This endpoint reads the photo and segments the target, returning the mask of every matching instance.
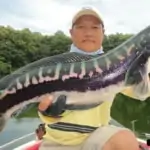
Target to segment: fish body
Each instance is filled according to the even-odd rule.
[[[5,120],[17,109],[22,106],[29,104],[33,102],[39,102],[39,97],[45,94],[49,93],[53,94],[55,98],[59,97],[61,95],[66,95],[67,99],[66,104],[66,109],[86,109],[87,105],[92,107],[98,105],[107,100],[113,100],[115,95],[120,92],[128,86],[132,87],[136,97],[142,100],[149,96],[149,80],[148,76],[150,71],[149,67],[150,65],[149,59],[150,53],[150,26],[140,32],[136,35],[132,37],[122,44],[105,54],[98,56],[88,56],[84,54],[72,53],[67,53],[46,58],[32,63],[22,68],[7,76],[0,80],[0,112],[1,116],[0,123],[0,127],[4,125]],[[144,87],[144,90],[140,89]]]

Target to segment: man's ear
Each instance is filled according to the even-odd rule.
[[[73,33],[72,29],[72,27],[69,31],[71,36],[72,36],[72,31]]]

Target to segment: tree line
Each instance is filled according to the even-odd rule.
[[[33,32],[31,31],[27,28],[20,30],[13,29],[13,28],[9,26],[5,27],[4,26],[0,26],[0,78],[25,65],[32,62],[48,56],[52,56],[55,55],[69,51],[69,48],[71,44],[71,38],[63,33],[63,32],[59,30],[52,35],[42,35],[41,33],[37,32]],[[115,33],[117,34],[105,35],[103,46],[105,52],[109,51],[110,50],[119,45],[133,35],[131,34],[127,34]]]

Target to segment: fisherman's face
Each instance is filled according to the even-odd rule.
[[[71,37],[74,45],[78,47],[80,49],[87,52],[93,52],[98,50],[101,46],[103,41],[103,37],[104,33],[103,28],[101,22],[95,17],[90,15],[86,15],[81,17],[80,17],[75,23],[70,31]]]

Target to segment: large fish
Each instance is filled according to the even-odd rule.
[[[0,80],[0,131],[3,128],[6,121],[14,111],[25,105],[35,102],[39,102],[40,101],[39,97],[45,94],[49,93],[53,94],[55,98],[59,97],[61,95],[66,95],[67,99],[66,104],[66,109],[84,109],[98,105],[107,100],[112,101],[115,95],[125,89],[128,86],[133,88],[134,97],[143,100],[148,97],[150,92],[149,87],[150,81],[149,83],[150,64],[149,60],[150,54],[150,27],[147,27],[136,35],[132,37],[122,44],[105,54],[98,56],[88,56],[83,54],[73,53],[67,53],[46,58],[32,63],[24,67],[5,77]]]

